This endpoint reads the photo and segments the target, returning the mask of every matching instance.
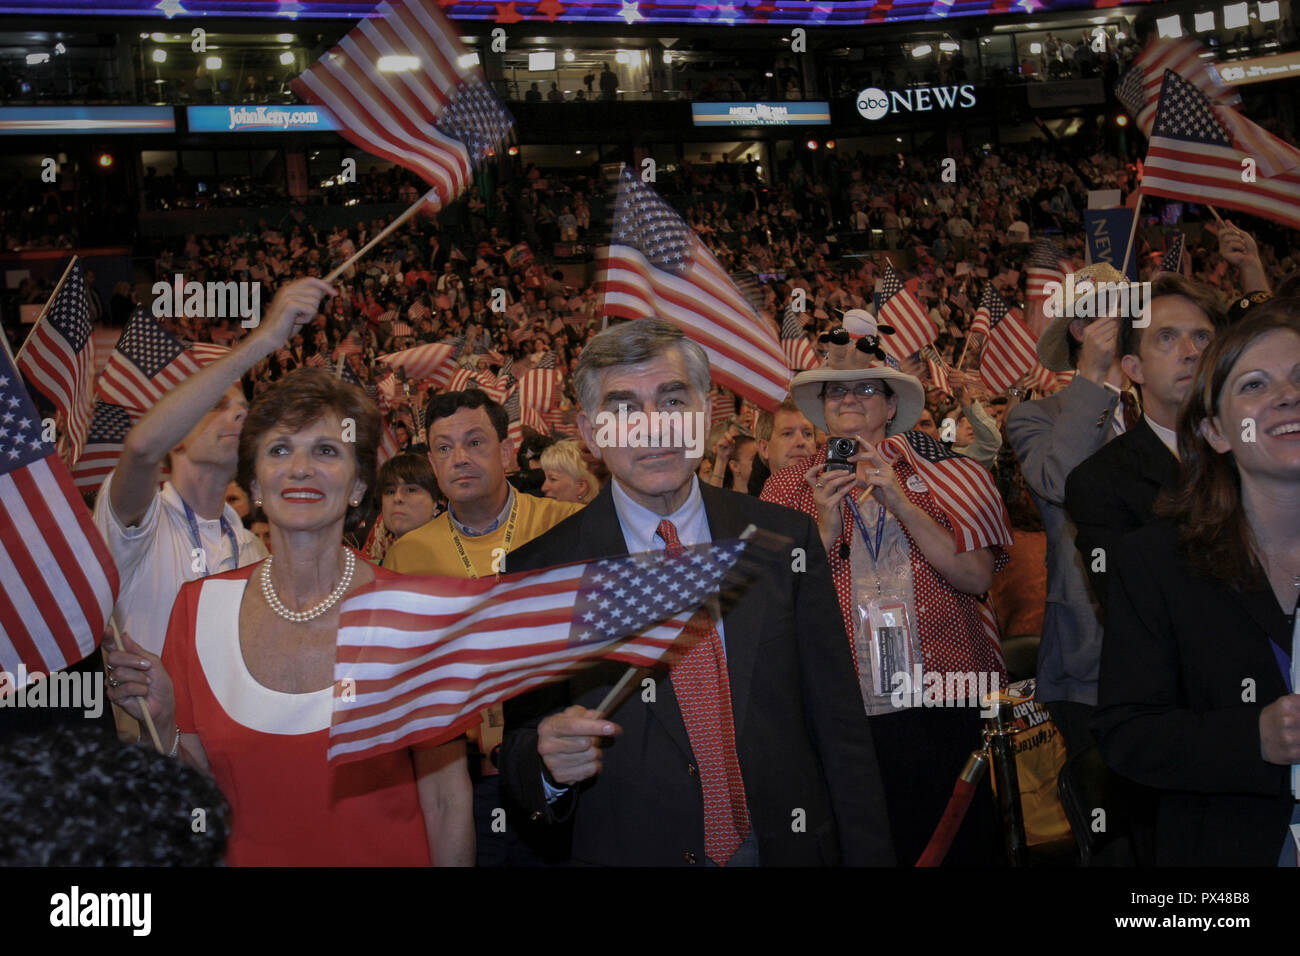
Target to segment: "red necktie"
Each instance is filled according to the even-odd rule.
[[[1125,390],[1120,393],[1123,409],[1123,417],[1126,432],[1134,429],[1141,418],[1141,412],[1136,398],[1130,390]]]
[[[702,607],[692,618],[687,627],[700,633],[699,639],[672,668],[671,675],[690,743],[700,774],[704,800],[705,852],[717,865],[725,865],[748,835],[750,826],[742,776],[735,744],[734,720],[726,660],[720,637],[707,610]],[[657,532],[670,556],[684,552],[674,525],[669,520],[661,520]]]

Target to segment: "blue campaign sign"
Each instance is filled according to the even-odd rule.
[[[32,135],[43,134],[113,134],[136,133],[173,133],[175,129],[174,111],[170,107],[110,106],[44,106],[40,107],[0,107],[0,134]]]
[[[1085,210],[1084,216],[1090,263],[1107,263],[1119,269],[1118,263],[1128,245],[1135,210],[1128,208],[1101,210]],[[1126,268],[1122,270],[1129,281],[1138,281],[1135,239]]]
[[[333,115],[323,107],[303,105],[286,106],[272,105],[241,105],[237,106],[192,106],[187,108],[187,121],[190,132],[276,132],[299,131],[333,131],[341,128]]]
[[[692,103],[693,126],[763,126],[830,125],[830,114],[829,103],[824,101],[795,101],[772,103],[748,101],[744,102],[716,102]]]

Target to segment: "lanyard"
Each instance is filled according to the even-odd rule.
[[[194,547],[200,551],[204,550],[195,515],[188,503],[182,498],[182,503],[189,527]],[[239,568],[239,545],[237,537],[223,513],[220,518],[220,528],[230,541],[235,568]]]
[[[879,507],[877,523],[874,538],[874,544],[868,537],[866,531],[866,524],[856,502],[850,494],[846,498],[853,513],[854,518],[864,543],[867,548],[874,567],[878,560],[887,511],[883,505]]]
[[[479,576],[464,548],[449,507],[448,512],[448,521],[452,531],[452,538],[467,574],[471,578],[478,578]],[[510,544],[514,534],[519,504],[519,497],[518,492],[514,493],[511,507],[502,544],[503,551],[508,554],[510,548]]]

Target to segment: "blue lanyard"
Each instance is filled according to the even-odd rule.
[[[197,524],[195,515],[188,503],[182,498],[182,502],[194,545],[198,550],[203,551],[203,547]],[[222,532],[230,539],[235,568],[239,568],[239,545],[237,537],[223,513],[220,519],[220,525]]]
[[[874,537],[874,543],[867,537],[866,524],[855,500],[851,494],[845,497],[852,511],[856,524],[874,565],[877,563],[880,550],[880,546],[885,523],[886,511],[883,505],[879,507],[877,524]]]

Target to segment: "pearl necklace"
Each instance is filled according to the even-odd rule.
[[[262,567],[261,580],[263,594],[269,607],[278,615],[287,620],[300,623],[315,619],[331,608],[347,591],[351,583],[355,569],[356,557],[354,552],[345,548],[345,567],[343,575],[339,582],[327,597],[310,609],[301,612],[291,611],[279,598],[271,582],[271,567],[273,559],[269,556]]]

